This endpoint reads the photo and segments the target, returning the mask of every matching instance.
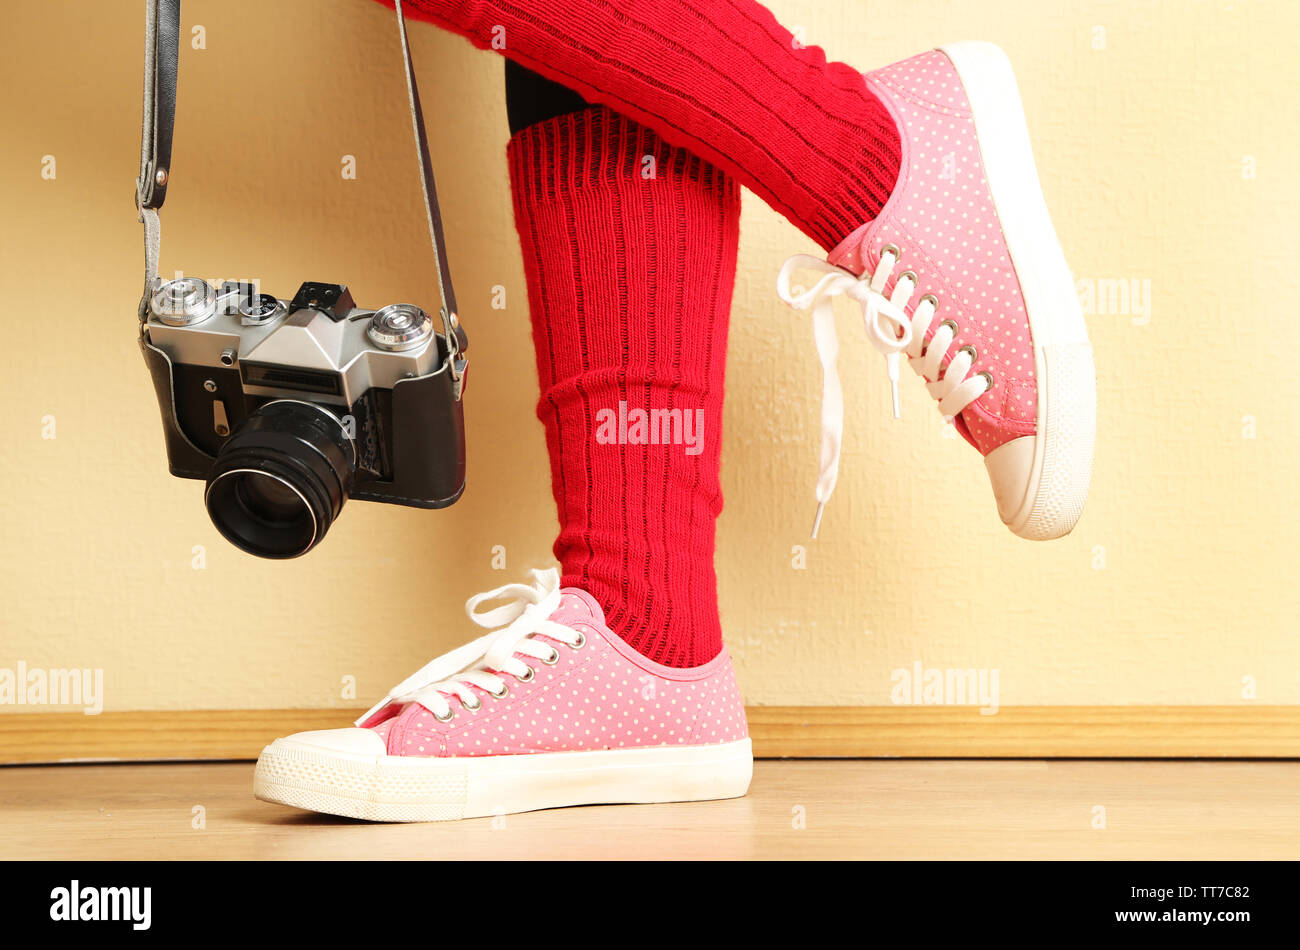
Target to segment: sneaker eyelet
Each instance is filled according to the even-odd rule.
[[[995,382],[993,374],[988,371],[981,371],[978,375],[984,377],[989,385],[985,391],[986,393],[994,388]]]
[[[498,692],[489,691],[489,695],[496,699],[503,699],[509,695],[509,690],[508,685],[503,682],[501,690]]]
[[[586,645],[587,639],[586,635],[581,631],[577,631],[578,638],[576,642],[570,645],[573,650],[581,650]]]
[[[535,669],[531,667],[526,667],[527,672],[523,675],[516,675],[516,680],[521,683],[527,683],[533,681],[535,678]]]
[[[447,713],[444,717],[435,713],[434,716],[435,720],[441,723],[446,723],[451,721],[454,717],[454,711],[449,708]]]
[[[928,301],[932,304],[933,308],[937,311],[939,307],[939,302],[938,297],[931,293],[924,294],[918,302],[918,306]]]
[[[904,280],[910,280],[914,288],[915,287],[919,279],[915,272],[910,270],[905,270],[898,278],[899,283]]]
[[[555,665],[558,661],[560,657],[559,651],[553,647],[551,657],[541,658],[540,662],[546,665],[551,666]]]
[[[480,709],[482,705],[482,701],[476,698],[472,705],[462,702],[462,706],[467,710],[472,712]]]
[[[956,322],[951,319],[944,319],[939,325],[940,327],[944,326],[948,326],[951,328],[954,339],[960,331],[960,328]]]
[[[880,250],[881,257],[888,253],[892,253],[895,258],[896,263],[901,257],[901,251],[897,245],[890,243],[883,246]]]
[[[971,363],[972,365],[978,360],[978,351],[975,346],[967,344],[961,347],[958,352],[965,352],[970,354]]]

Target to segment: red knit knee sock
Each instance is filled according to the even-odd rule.
[[[508,152],[516,222],[523,251],[541,394],[538,413],[544,423],[561,528],[554,551],[563,566],[564,584],[584,587],[603,605],[610,627],[648,659],[683,668],[709,661],[721,648],[713,559],[716,518],[721,508],[719,469],[726,339],[738,241],[739,189],[727,174],[607,108],[595,107],[530,126],[511,139]]]
[[[842,63],[828,63],[820,48],[804,46],[755,0],[409,0],[403,5],[411,14],[461,34],[581,93],[588,101],[604,104],[654,130],[666,141],[683,146],[729,173],[828,250],[880,211],[897,179],[901,159],[898,132],[884,105],[867,90],[862,73]]]

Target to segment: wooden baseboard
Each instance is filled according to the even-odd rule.
[[[1215,757],[1228,758],[1300,758],[1300,706],[1239,706],[1003,707],[996,715],[983,716],[973,707],[907,706],[867,707],[750,707],[747,711],[756,757],[1007,757],[1011,758],[1122,757],[1151,758]],[[270,738],[293,732],[344,726],[363,711],[342,708],[109,712],[96,716],[62,713],[0,713],[0,763],[253,759]]]

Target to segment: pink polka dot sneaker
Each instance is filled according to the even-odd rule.
[[[857,230],[830,253],[827,261],[800,254],[786,262],[778,279],[778,292],[795,308],[813,310],[815,340],[824,371],[821,466],[814,536],[837,477],[844,406],[835,363],[838,350],[831,299],[843,295],[861,304],[870,342],[886,356],[896,417],[899,413],[898,370],[901,354],[925,382],[940,411],[983,456],[1001,518],[1019,537],[1048,540],[1068,533],[1080,517],[1089,486],[1095,434],[1095,378],[1091,350],[1077,294],[1041,192],[1015,78],[1003,51],[988,43],[963,43],[941,48],[866,75],[867,84],[893,114],[902,140],[902,166],[894,192],[876,220]],[[819,276],[810,290],[791,285],[795,270],[812,270]]]
[[[686,669],[665,667],[643,658],[606,627],[602,609],[585,590],[560,587],[557,570],[533,571],[534,584],[511,584],[469,599],[466,612],[480,626],[500,628],[435,660],[396,687],[351,728],[305,732],[278,739],[264,749],[255,769],[254,792],[259,799],[320,812],[378,821],[452,820],[584,804],[672,802],[740,797],[746,793],[752,773],[751,744],[730,658],[725,651],[703,666]],[[480,613],[479,604],[508,597],[514,600]]]

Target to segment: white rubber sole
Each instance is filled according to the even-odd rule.
[[[1070,532],[1082,513],[1090,482],[1096,432],[1096,383],[1092,352],[1075,284],[1051,221],[1034,163],[1027,126],[1013,70],[1003,51],[989,42],[964,42],[941,47],[961,77],[970,103],[988,183],[1021,286],[1033,339],[1038,388],[1037,426],[1031,474],[1023,500],[1002,518],[1014,533],[1030,540],[1048,540]]]
[[[454,820],[577,805],[678,802],[732,798],[745,795],[752,775],[752,747],[749,739],[724,744],[453,758],[429,758],[341,753],[283,738],[264,748],[254,772],[254,795],[261,800],[319,812],[373,821],[400,822]]]

